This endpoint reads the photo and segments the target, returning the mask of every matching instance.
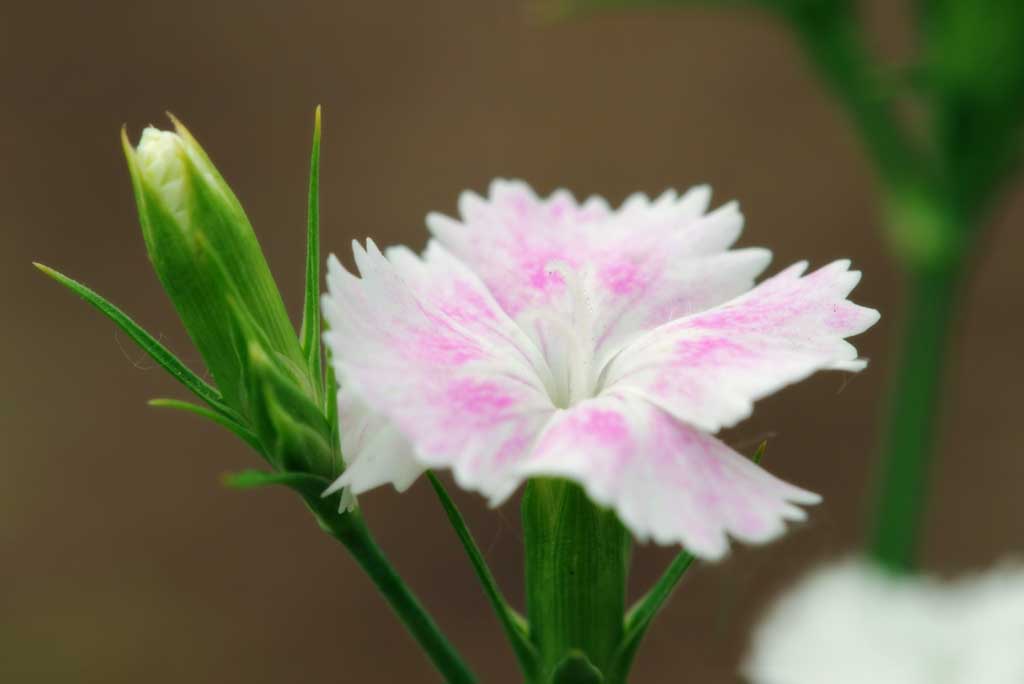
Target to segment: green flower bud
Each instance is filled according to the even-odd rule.
[[[122,138],[148,254],[156,272],[228,404],[247,417],[251,411],[246,396],[249,390],[249,337],[256,335],[271,357],[284,365],[301,385],[308,376],[298,340],[273,277],[255,235],[239,201],[195,139],[173,116],[175,131],[164,131],[149,127],[143,133],[137,149],[131,146],[123,130]]]

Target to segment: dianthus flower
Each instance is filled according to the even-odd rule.
[[[730,250],[742,230],[743,218],[734,202],[708,213],[710,190],[704,186],[651,199],[635,194],[616,210],[596,196],[579,204],[564,190],[542,200],[525,183],[497,180],[486,199],[467,192],[459,199],[460,221],[432,213],[426,221],[434,236],[421,257],[401,246],[380,252],[372,242],[354,247],[358,278],[331,257],[324,311],[330,330],[325,336],[339,380],[342,449],[348,467],[331,489],[349,488],[356,494],[389,482],[402,491],[426,468],[451,468],[458,485],[482,493],[497,506],[530,477],[561,477],[580,484],[595,503],[612,509],[637,538],[682,545],[701,558],[719,558],[728,550],[728,536],[759,543],[780,535],[786,520],[800,520],[805,513],[796,505],[817,503],[817,495],[780,481],[712,435],[749,417],[754,401],[824,368],[857,371],[865,365],[845,338],[863,332],[878,320],[878,313],[846,300],[861,275],[840,260],[804,276],[807,263],[798,263],[754,287],[755,278],[768,266],[771,252],[757,248]]]

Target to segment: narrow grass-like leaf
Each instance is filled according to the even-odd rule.
[[[527,679],[531,681],[536,677],[537,664],[537,654],[530,641],[524,620],[511,607],[504,598],[498,585],[464,520],[460,512],[448,494],[443,485],[432,472],[428,471],[428,478],[444,509],[452,526],[460,540],[509,641]]]
[[[622,642],[618,648],[607,676],[610,682],[625,681],[640,643],[651,623],[695,559],[689,552],[681,551],[653,588],[634,605],[627,614]]]
[[[97,293],[86,286],[51,268],[39,263],[34,263],[35,267],[85,300],[117,325],[123,331],[162,368],[215,411],[235,422],[240,422],[237,413],[225,404],[218,390],[207,383],[186,366],[170,351],[117,307]]]
[[[241,424],[217,412],[203,406],[180,400],[168,398],[151,399],[148,404],[155,407],[176,409],[192,413],[208,419],[229,430],[244,441],[257,452],[264,456],[263,448],[257,436],[250,430]]]
[[[228,473],[223,476],[222,480],[226,486],[238,489],[252,489],[278,485],[286,486],[306,496],[317,499],[330,483],[323,478],[312,474],[291,472],[271,472],[255,470],[246,470],[235,473]]]
[[[324,387],[322,366],[320,312],[319,180],[321,128],[321,109],[318,105],[315,112],[315,118],[310,166],[306,262],[305,293],[303,317],[300,333],[301,348],[311,375],[314,379],[318,395],[322,395]]]

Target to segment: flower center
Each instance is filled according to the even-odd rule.
[[[550,274],[559,276],[564,285],[561,290],[553,293],[551,305],[533,318],[531,327],[548,367],[548,373],[543,373],[545,387],[554,405],[559,408],[567,408],[585,399],[595,397],[599,391],[600,368],[596,367],[595,351],[598,338],[593,290],[589,285],[589,275],[585,272],[580,272],[561,262],[554,262],[548,266]]]

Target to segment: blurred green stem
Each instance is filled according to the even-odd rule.
[[[910,571],[915,568],[925,505],[930,462],[936,447],[943,380],[957,304],[961,268],[953,265],[914,272],[909,276],[907,301],[900,346],[889,400],[883,445],[880,476],[870,549],[876,560],[894,571]]]
[[[780,9],[812,65],[842,105],[867,148],[870,158],[882,180],[891,188],[900,188],[922,173],[922,167],[915,148],[893,111],[889,89],[880,75],[876,63],[865,46],[860,25],[855,16],[852,4],[841,0],[824,1],[792,0],[780,4]]]
[[[894,113],[891,99],[874,59],[866,48],[852,3],[841,0],[792,0],[783,12],[807,56],[842,105],[863,142],[888,199],[887,235],[891,247],[908,272],[906,308],[897,361],[891,382],[880,459],[880,470],[869,550],[878,562],[895,571],[913,571],[917,561],[930,465],[935,452],[944,373],[957,304],[968,231],[959,223],[952,193],[943,188],[933,162],[924,156]]]

